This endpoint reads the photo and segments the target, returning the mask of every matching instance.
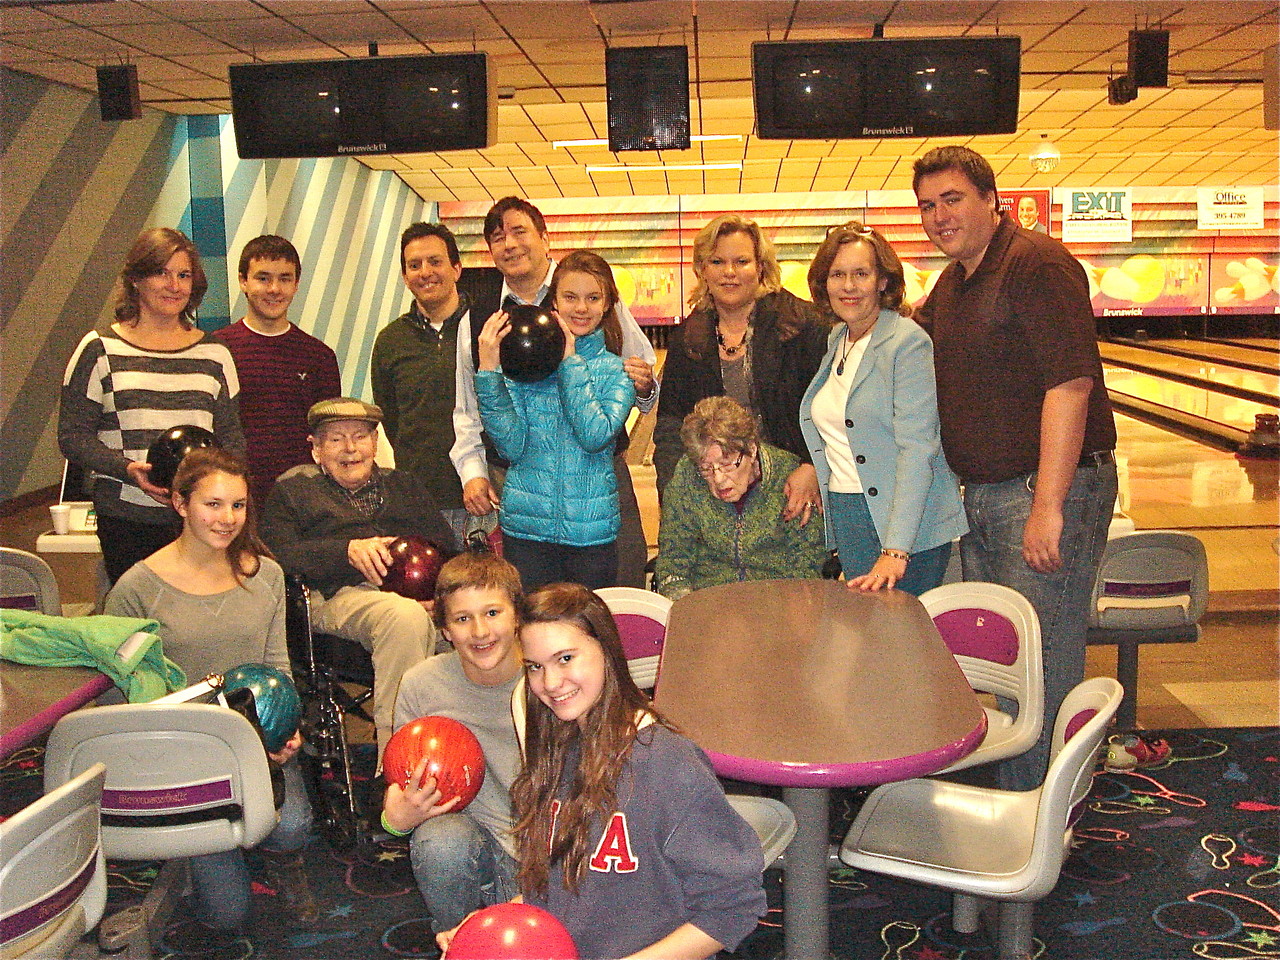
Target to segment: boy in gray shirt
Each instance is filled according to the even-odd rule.
[[[477,736],[485,755],[485,777],[479,793],[463,811],[453,813],[456,797],[442,803],[434,778],[419,782],[425,769],[421,763],[405,785],[393,784],[387,788],[381,825],[395,836],[411,835],[411,866],[437,933],[454,928],[472,911],[511,899],[517,892],[509,789],[520,768],[520,755],[510,707],[511,694],[522,675],[523,660],[518,635],[522,587],[516,569],[492,554],[465,553],[447,562],[438,578],[433,616],[440,631],[453,645],[454,651],[419,663],[403,675],[394,707],[395,729],[424,715],[446,716],[464,724]]]

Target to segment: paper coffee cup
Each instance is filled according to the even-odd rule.
[[[70,514],[71,508],[69,504],[57,504],[49,506],[54,532],[58,534],[65,534],[69,533],[70,527]]]

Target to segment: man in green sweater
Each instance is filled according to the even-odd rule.
[[[461,484],[448,455],[455,440],[453,422],[458,329],[460,320],[467,315],[469,303],[456,287],[462,271],[459,249],[451,231],[443,224],[420,222],[408,226],[401,236],[401,274],[414,299],[410,310],[380,330],[372,352],[371,377],[374,400],[384,413],[382,427],[394,451],[397,468],[411,473],[428,489],[461,546],[465,536],[468,515],[463,506]]]

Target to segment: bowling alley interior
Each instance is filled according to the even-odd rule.
[[[0,544],[4,545],[1,792],[0,947],[6,956],[56,956],[329,958],[440,957],[406,836],[387,830],[372,663],[315,663],[318,586],[288,588],[288,655],[302,695],[300,764],[315,819],[299,860],[314,900],[292,920],[281,867],[252,843],[221,840],[252,872],[251,924],[231,934],[197,920],[187,849],[110,840],[127,816],[109,812],[110,763],[92,823],[108,865],[98,877],[92,855],[58,881],[63,894],[37,889],[37,861],[71,862],[90,840],[45,840],[29,815],[53,789],[56,729],[137,693],[87,654],[16,659],[32,628],[85,635],[102,623],[110,583],[95,509],[94,472],[66,458],[65,406],[86,335],[112,326],[126,256],[139,233],[164,226],[189,237],[206,284],[194,329],[214,336],[260,308],[237,257],[253,238],[278,234],[297,248],[293,293],[278,314],[336,358],[335,381],[376,436],[378,469],[399,472],[409,459],[372,415],[383,331],[416,306],[400,235],[414,223],[445,224],[457,242],[459,304],[511,291],[486,216],[502,197],[524,197],[542,213],[551,263],[578,249],[600,255],[651,354],[657,403],[630,409],[618,461],[634,487],[646,557],[642,589],[662,604],[657,645],[685,633],[699,590],[672,602],[658,593],[663,376],[705,282],[694,251],[701,229],[722,214],[752,220],[774,247],[780,291],[812,302],[808,267],[830,231],[851,221],[882,236],[902,262],[904,304],[919,313],[952,261],[926,230],[912,163],[938,146],[967,146],[991,164],[1005,221],[1060,242],[1082,267],[1115,434],[1118,492],[1090,605],[1084,675],[1124,684],[1065,851],[1034,852],[1051,879],[1038,896],[978,892],[976,901],[932,871],[883,867],[864,849],[874,818],[907,817],[903,789],[941,770],[940,809],[956,790],[994,791],[994,766],[934,766],[872,780],[855,774],[801,783],[775,772],[750,780],[720,741],[702,740],[677,691],[667,695],[680,731],[707,752],[725,790],[781,819],[763,843],[768,913],[726,957],[1064,958],[1277,957],[1280,920],[1274,905],[1280,696],[1280,4],[1270,0],[956,0],[0,0]],[[1123,540],[1167,533],[1202,564],[1162,569],[1172,551],[1121,573]],[[662,665],[685,677],[668,643],[648,691],[664,709]],[[788,730],[777,689],[758,710],[763,726]],[[974,715],[1013,722],[975,680]],[[1049,805],[1048,780],[1019,815],[1033,825]],[[829,651],[802,673],[820,690],[832,676]],[[751,610],[762,638],[790,607]],[[296,429],[305,465],[324,420]],[[123,432],[116,420],[93,435],[118,453]],[[862,709],[891,718],[901,689]],[[805,848],[821,869],[802,894]],[[465,358],[480,368],[479,316]],[[955,840],[944,822],[925,857]],[[943,583],[964,580],[955,547]],[[251,802],[238,796],[224,822],[246,815]],[[240,421],[272,421],[271,412],[240,410]],[[1020,844],[1012,826],[990,848]],[[56,900],[57,923],[32,918]],[[869,723],[895,748],[897,732]]]

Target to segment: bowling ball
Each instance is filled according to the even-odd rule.
[[[510,330],[500,344],[499,359],[504,375],[520,382],[536,382],[546,379],[557,369],[564,355],[565,343],[564,333],[556,320],[546,308],[523,304],[513,304],[506,308],[509,315]]]
[[[528,904],[507,902],[484,908],[471,915],[457,930],[443,960],[578,960],[579,954],[572,938],[563,925],[549,912]]]
[[[414,535],[407,535],[398,538],[387,546],[393,560],[380,588],[385,592],[393,592],[412,599],[422,601],[434,599],[437,578],[443,565],[449,557],[443,550],[430,540]]]
[[[456,795],[462,799],[452,812],[463,810],[480,790],[485,774],[485,763],[482,749],[474,734],[464,724],[450,718],[438,716],[424,716],[406,724],[396,731],[386,746],[383,756],[384,777],[389,784],[407,785],[416,766],[425,756],[429,762],[423,778],[434,777],[445,803]]]
[[[259,729],[268,752],[274,753],[280,750],[298,729],[302,710],[301,702],[290,676],[277,668],[260,663],[246,663],[224,673],[223,689],[227,694],[243,688],[252,693]]]
[[[215,436],[206,429],[190,424],[173,427],[161,433],[151,444],[148,452],[147,461],[151,466],[149,478],[153,484],[167,489],[171,487],[175,474],[186,455],[195,449],[219,446]]]

